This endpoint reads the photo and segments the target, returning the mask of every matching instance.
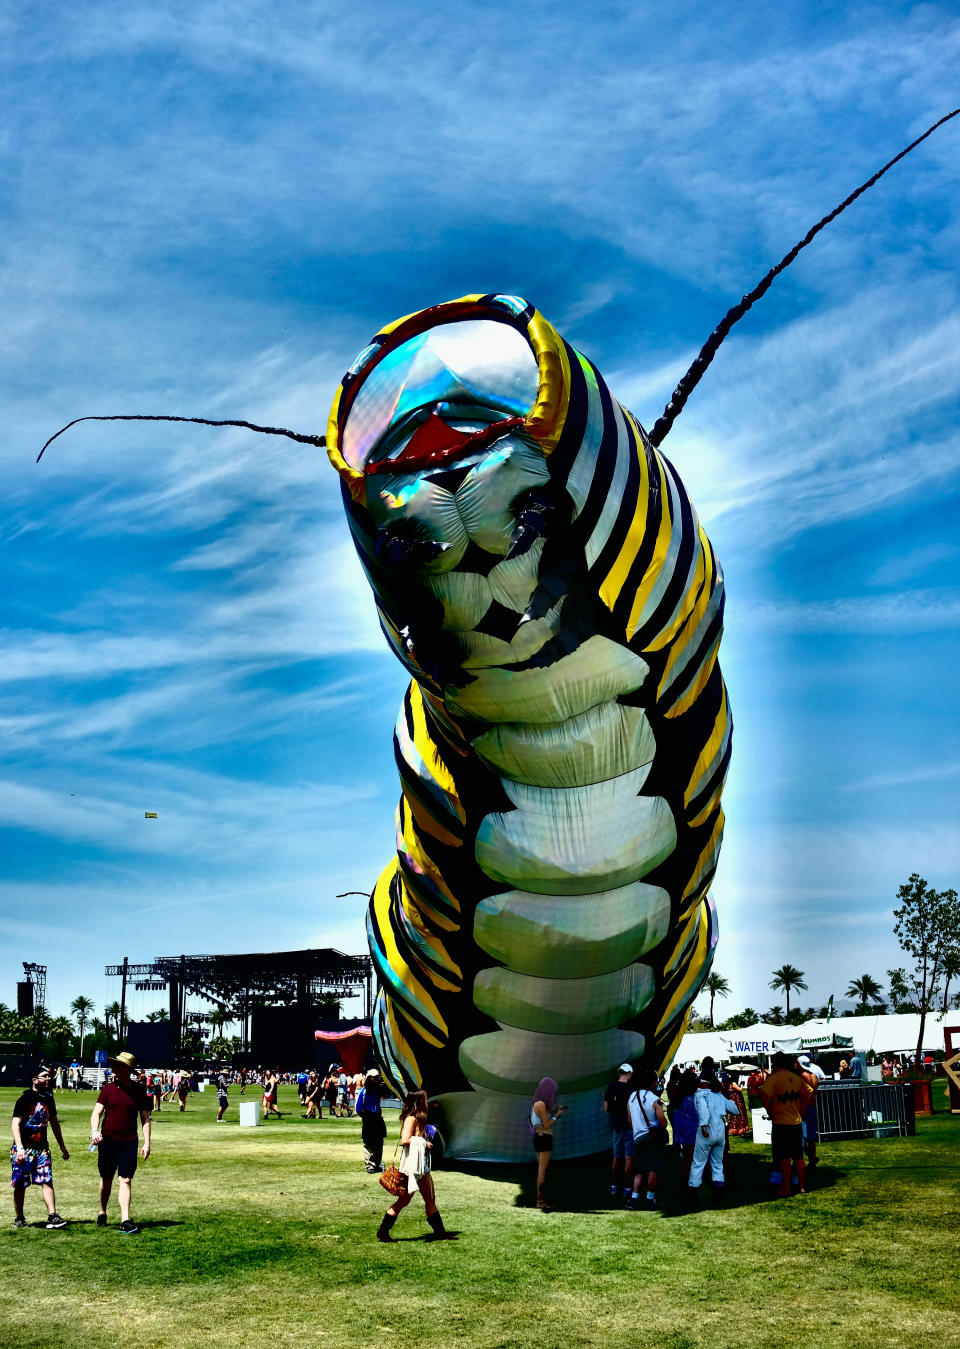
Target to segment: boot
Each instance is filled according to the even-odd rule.
[[[389,1233],[396,1221],[396,1215],[385,1213],[376,1234],[377,1239],[382,1242],[388,1243],[392,1243],[395,1241]]]
[[[446,1239],[449,1235],[446,1230],[441,1216],[438,1210],[427,1216],[427,1220],[432,1229],[433,1235],[427,1240],[441,1240]]]

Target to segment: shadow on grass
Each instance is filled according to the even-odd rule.
[[[178,1220],[137,1220],[140,1229],[157,1228],[169,1228],[182,1227],[184,1223]],[[71,1219],[69,1224],[71,1228],[80,1227],[97,1227],[96,1218],[88,1218],[86,1219]],[[103,1230],[112,1230],[117,1231],[119,1227],[119,1219],[108,1223]]]
[[[665,1217],[678,1217],[714,1207],[728,1210],[753,1207],[776,1199],[776,1193],[770,1183],[771,1163],[768,1154],[731,1153],[728,1159],[727,1184],[716,1196],[707,1178],[698,1193],[687,1186],[679,1157],[671,1149],[667,1155],[667,1165],[658,1182],[657,1203]],[[552,1211],[588,1214],[624,1211],[623,1197],[610,1196],[610,1154],[596,1154],[590,1157],[551,1163],[547,1173],[546,1192]],[[458,1163],[445,1160],[444,1169],[516,1187],[517,1193],[513,1201],[515,1207],[536,1208],[536,1161],[532,1158],[529,1166]],[[843,1170],[820,1163],[808,1176],[807,1193],[831,1189],[843,1178]]]

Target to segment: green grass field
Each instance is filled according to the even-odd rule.
[[[767,1201],[767,1150],[734,1140],[734,1191],[724,1209],[679,1213],[671,1184],[662,1185],[665,1214],[629,1213],[608,1207],[604,1165],[555,1164],[551,1173],[558,1210],[547,1215],[530,1206],[533,1169],[441,1169],[435,1177],[441,1213],[458,1240],[428,1244],[421,1200],[417,1197],[394,1228],[397,1245],[379,1245],[373,1234],[389,1197],[363,1168],[356,1120],[303,1122],[292,1088],[281,1091],[283,1118],[251,1131],[237,1127],[235,1095],[227,1123],[217,1126],[214,1094],[192,1095],[185,1115],[167,1107],[154,1120],[154,1153],[136,1174],[133,1214],[144,1226],[138,1237],[118,1233],[115,1200],[108,1229],[96,1228],[96,1157],[86,1151],[92,1093],[58,1098],[71,1161],[54,1161],[58,1209],[72,1223],[68,1230],[47,1232],[41,1197],[27,1192],[28,1230],[13,1230],[11,1200],[0,1228],[0,1345],[28,1349],[137,1343],[160,1349],[206,1345],[492,1346],[617,1345],[630,1346],[897,1346],[960,1345],[960,1317],[955,1279],[960,1227],[960,1118],[941,1110],[910,1139],[825,1144],[818,1179],[808,1195],[781,1202]],[[0,1090],[0,1110],[9,1118],[16,1092]]]

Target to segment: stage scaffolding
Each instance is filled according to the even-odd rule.
[[[168,989],[170,1030],[174,1053],[182,1046],[185,993],[189,993],[219,1004],[224,1010],[224,1020],[242,1022],[244,1049],[249,1047],[251,1013],[256,1006],[314,1006],[324,997],[348,998],[363,993],[366,1021],[372,1016],[373,990],[372,962],[369,955],[348,955],[331,948],[269,953],[161,956],[148,963],[133,963],[126,956],[120,964],[106,966],[106,976],[121,977],[121,1023],[125,1031],[127,986],[130,980]]]

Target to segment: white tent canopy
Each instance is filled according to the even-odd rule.
[[[920,1014],[892,1014],[888,1015],[835,1017],[829,1023],[824,1019],[813,1019],[796,1026],[777,1026],[762,1022],[740,1030],[690,1033],[683,1037],[674,1059],[681,1064],[701,1060],[708,1054],[718,1061],[742,1060],[753,1061],[755,1055],[773,1053],[775,1041],[814,1042],[832,1034],[852,1038],[854,1052],[891,1052],[899,1054],[915,1052],[920,1030]],[[930,1013],[926,1017],[923,1041],[924,1053],[944,1049],[944,1025],[960,1025],[960,1011],[943,1015]]]

